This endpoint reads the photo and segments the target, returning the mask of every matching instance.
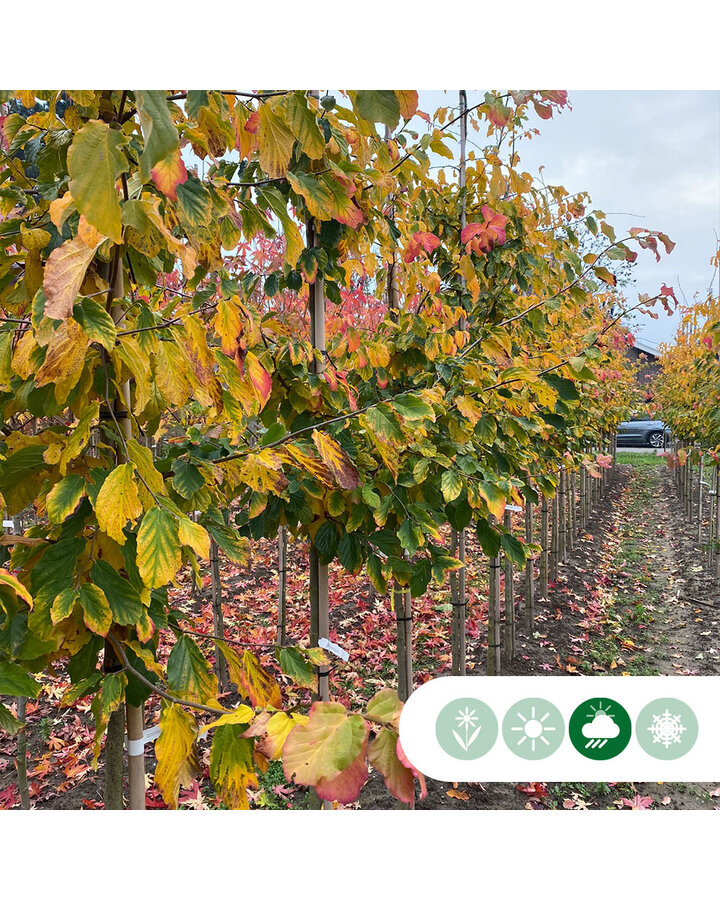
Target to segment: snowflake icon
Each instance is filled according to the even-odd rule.
[[[653,738],[653,743],[661,743],[667,749],[673,744],[678,744],[682,743],[682,735],[686,731],[686,727],[682,723],[682,716],[678,714],[674,716],[667,707],[662,714],[657,715],[653,714],[653,722],[648,728]]]

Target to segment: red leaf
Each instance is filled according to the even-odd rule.
[[[441,243],[439,238],[431,233],[427,232],[415,232],[411,237],[405,250],[404,257],[405,262],[411,262],[420,256],[423,251],[429,254],[435,250]]]

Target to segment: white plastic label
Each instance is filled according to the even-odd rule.
[[[326,650],[344,661],[348,661],[349,657],[349,653],[338,645],[325,638],[320,638],[317,645]]]
[[[405,704],[400,721],[400,737],[404,751],[413,766],[427,776],[444,781],[720,781],[720,677],[675,677],[653,676],[613,677],[522,676],[514,677],[448,677],[433,679],[416,689]]]
[[[161,729],[159,725],[155,725],[143,731],[143,737],[139,739],[130,740],[125,735],[125,747],[129,756],[139,756],[143,755],[145,745],[154,741],[161,735]]]

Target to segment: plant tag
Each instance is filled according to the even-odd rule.
[[[317,645],[326,650],[344,661],[348,661],[349,657],[349,653],[338,645],[325,638],[320,638]]]
[[[161,729],[159,725],[155,725],[150,728],[143,731],[143,738],[130,741],[125,734],[125,747],[129,756],[139,756],[143,755],[145,745],[154,741],[161,735]]]

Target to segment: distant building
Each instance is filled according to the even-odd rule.
[[[637,373],[637,379],[641,386],[647,389],[649,395],[652,395],[653,382],[660,369],[658,345],[654,342],[638,336],[634,336],[634,346],[626,348],[626,352],[631,362],[640,361],[640,366]]]

